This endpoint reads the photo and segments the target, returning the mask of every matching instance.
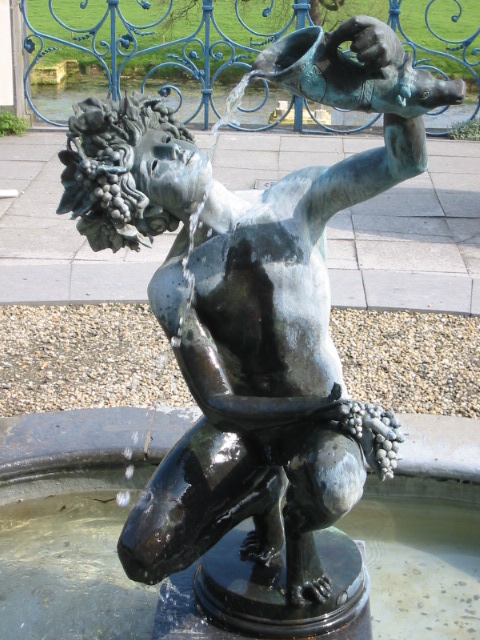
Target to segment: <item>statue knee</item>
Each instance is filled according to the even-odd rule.
[[[348,437],[332,432],[325,432],[317,439],[315,449],[309,453],[305,452],[291,459],[286,472],[290,483],[287,493],[287,506],[285,510],[285,516],[289,522],[297,521],[299,529],[308,530],[320,529],[331,525],[349,512],[362,497],[366,474],[363,458],[358,445]]]
[[[194,559],[193,554],[194,550],[189,551],[190,546],[184,534],[186,530],[183,514],[179,504],[177,509],[168,509],[167,504],[156,501],[152,492],[146,489],[132,510],[122,532],[117,545],[117,551],[125,571],[130,579],[148,584],[156,584],[172,573],[181,570],[190,564]]]
[[[363,489],[366,478],[366,473],[363,463],[360,464],[358,460],[350,454],[346,453],[334,468],[326,469],[317,469],[318,478],[317,482],[322,488],[322,499],[325,510],[335,519],[339,519],[348,513],[360,500],[363,494]]]

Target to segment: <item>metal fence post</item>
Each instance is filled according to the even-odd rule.
[[[214,10],[213,0],[203,0],[203,18],[205,26],[205,39],[204,48],[205,54],[204,69],[204,73],[202,81],[202,99],[204,114],[203,130],[208,130],[209,126],[209,114],[210,98],[213,92],[211,87],[210,52],[211,26],[212,14]]]
[[[297,30],[305,28],[307,23],[307,15],[311,6],[309,0],[299,0],[294,3],[293,8],[296,13],[297,20],[296,21],[296,28]],[[294,131],[299,132],[303,132],[303,113],[304,99],[298,96],[295,96],[294,111]]]
[[[396,32],[398,28],[399,24],[399,17],[401,13],[401,6],[402,0],[389,0],[389,14],[388,23],[392,30]]]
[[[116,27],[116,9],[119,3],[119,0],[107,0],[110,16],[110,39],[111,61],[111,75],[110,90],[113,101],[120,99],[119,83],[117,76],[117,60]]]

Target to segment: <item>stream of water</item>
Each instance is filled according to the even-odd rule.
[[[206,192],[203,199],[199,204],[196,211],[190,216],[189,227],[189,241],[187,254],[182,261],[183,271],[183,276],[187,283],[187,298],[186,307],[184,313],[180,318],[177,330],[176,335],[171,338],[171,346],[175,348],[180,347],[182,338],[185,314],[188,314],[194,298],[195,286],[195,276],[189,267],[189,263],[194,250],[195,236],[197,231],[203,224],[201,217],[208,196],[208,192]],[[225,112],[212,129],[212,135],[210,148],[205,156],[205,162],[210,162],[214,154],[218,139],[218,133],[220,128],[236,122],[236,116],[241,104],[253,73],[252,72],[245,75],[229,94],[226,99],[225,106]],[[203,163],[199,163],[200,168],[196,171],[204,171]]]

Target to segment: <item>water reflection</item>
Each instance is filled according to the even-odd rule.
[[[55,122],[66,123],[72,112],[72,105],[88,97],[97,97],[104,100],[109,90],[106,81],[100,78],[79,77],[73,82],[69,82],[58,85],[32,85],[31,95],[34,105],[43,116]],[[237,112],[236,123],[242,127],[249,128],[259,128],[267,126],[270,118],[281,100],[290,102],[292,96],[289,92],[273,86],[269,86],[269,95],[266,101],[264,89],[260,83],[251,83],[242,99],[242,110]],[[198,111],[194,118],[189,122],[189,126],[204,127],[204,108],[199,109],[202,99],[199,83],[183,81],[180,86],[183,101],[177,117],[184,122]],[[448,108],[445,112],[435,116],[425,116],[426,129],[439,130],[447,129],[455,123],[469,119],[472,112],[472,103]],[[337,111],[328,107],[333,128],[347,129],[361,127],[372,119],[372,114]],[[224,114],[226,101],[233,87],[229,85],[217,84],[213,94],[214,105],[220,115]],[[176,92],[172,91],[164,99],[167,106],[177,109],[180,101]],[[140,89],[140,81],[132,79],[124,82],[123,91],[131,92]],[[145,93],[152,95],[159,95],[159,85],[146,86]],[[210,106],[209,113],[209,125],[212,126],[219,120]],[[292,120],[286,119],[281,126],[283,130],[293,130]],[[321,106],[309,104],[312,113]],[[319,129],[316,125],[312,127],[307,125],[304,129]],[[381,119],[374,126],[381,126]],[[262,109],[255,110],[264,102]]]

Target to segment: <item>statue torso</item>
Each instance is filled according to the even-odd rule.
[[[236,220],[233,229],[227,233],[213,236],[194,248],[189,257],[188,267],[195,277],[195,294],[193,305],[201,322],[210,332],[226,366],[231,383],[236,393],[243,395],[283,396],[288,395],[329,395],[334,382],[342,383],[341,365],[328,333],[330,302],[329,282],[321,242],[312,242],[310,230],[300,216],[292,215],[292,211],[275,212],[269,205],[251,209]],[[182,262],[180,257],[159,268],[153,279],[150,294],[155,291],[154,311],[169,335],[175,334],[177,327],[167,320],[175,315],[163,313],[167,307],[179,305],[178,293],[186,291],[187,284],[182,272]],[[178,294],[166,297],[167,289]]]

